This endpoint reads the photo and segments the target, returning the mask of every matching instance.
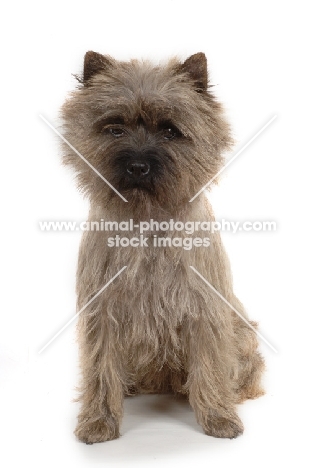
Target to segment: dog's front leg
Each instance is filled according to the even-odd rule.
[[[78,424],[75,431],[76,436],[82,441],[88,444],[110,440],[119,437],[119,427],[123,411],[123,387],[120,375],[120,365],[121,359],[116,350],[112,330],[105,326],[102,316],[96,317],[81,317],[79,325],[80,360],[82,375],[81,392],[79,400],[81,403],[81,407],[78,419]]]
[[[216,330],[212,330],[212,326],[203,319],[197,321],[195,325],[191,327],[188,340],[189,347],[188,364],[188,379],[186,385],[190,403],[195,412],[196,418],[206,434],[216,437],[225,438],[234,438],[243,432],[243,425],[235,410],[236,400],[236,394],[231,376],[233,363],[229,358],[229,347],[224,350],[222,340],[227,340],[227,336],[217,334]]]

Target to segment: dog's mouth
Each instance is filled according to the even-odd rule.
[[[151,195],[154,195],[155,191],[155,183],[152,177],[146,177],[142,179],[137,179],[124,176],[119,181],[118,186],[119,190],[123,193],[138,192],[143,192],[147,193]]]

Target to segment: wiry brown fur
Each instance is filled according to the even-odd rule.
[[[207,435],[232,438],[243,432],[243,425],[236,413],[236,404],[263,394],[260,384],[263,361],[257,350],[257,336],[190,268],[191,264],[246,318],[244,308],[234,294],[229,263],[218,233],[208,234],[211,240],[209,248],[194,247],[189,251],[179,247],[137,247],[106,247],[111,232],[88,232],[84,234],[80,249],[77,277],[78,311],[124,266],[128,267],[87,308],[79,317],[79,338],[82,378],[80,400],[82,405],[76,430],[77,437],[88,444],[118,438],[124,395],[140,392],[178,392],[187,395],[199,422]],[[212,210],[203,194],[189,204],[189,199],[218,172],[223,162],[222,153],[231,147],[230,133],[220,105],[209,91],[205,54],[196,54],[182,63],[174,58],[162,67],[139,61],[121,62],[89,51],[85,56],[84,71],[80,87],[62,107],[65,138],[128,200],[127,204],[69,148],[64,145],[64,162],[74,167],[80,187],[91,200],[89,220],[123,221],[132,218],[136,222],[145,220],[214,221]],[[147,158],[158,168],[145,187],[133,186],[122,177],[121,163],[116,163],[119,154],[125,160],[132,151]],[[181,133],[170,140],[163,138],[162,122],[168,122]],[[109,128],[122,128],[125,133],[119,139],[109,133]],[[167,234],[172,237],[189,237],[182,231]],[[135,229],[125,236],[140,236]],[[205,233],[196,231],[195,236],[205,237]],[[166,236],[166,232],[156,232],[157,236]],[[144,233],[151,239],[154,232]]]

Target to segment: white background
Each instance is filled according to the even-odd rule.
[[[1,278],[2,293],[0,324],[0,415],[1,465],[7,467],[23,466],[44,467],[65,466],[90,467],[100,463],[105,466],[211,466],[266,467],[287,465],[308,466],[309,410],[309,298],[309,223],[308,219],[309,181],[309,26],[305,1],[176,1],[55,1],[51,2],[12,2],[2,10],[1,41]],[[120,59],[147,58],[157,61],[177,54],[183,59],[199,50],[206,53],[215,93],[225,104],[239,149],[276,113],[277,119],[223,174],[220,185],[213,190],[211,198],[217,216],[233,220],[276,220],[279,228],[273,233],[224,234],[224,241],[231,260],[236,291],[252,318],[260,322],[260,330],[278,350],[277,355],[261,342],[268,369],[265,376],[266,396],[241,406],[239,412],[245,424],[245,434],[235,440],[219,440],[204,436],[189,406],[170,397],[146,396],[126,400],[121,439],[88,447],[78,442],[73,435],[77,410],[74,387],[78,383],[77,349],[73,324],[39,356],[38,351],[75,313],[74,279],[80,233],[41,233],[38,227],[38,220],[69,219],[84,220],[87,214],[87,203],[77,191],[71,174],[61,166],[58,139],[39,117],[40,113],[57,125],[57,112],[66,95],[76,84],[71,74],[81,72],[84,52],[91,49]]]

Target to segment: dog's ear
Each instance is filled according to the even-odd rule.
[[[197,91],[200,92],[207,89],[208,85],[207,61],[205,54],[201,52],[192,55],[186,59],[184,63],[181,65],[181,69],[183,72],[187,72],[191,79],[194,81]]]
[[[96,74],[109,68],[113,63],[111,58],[92,51],[88,51],[85,55],[84,58],[83,81],[84,85],[87,85],[90,78]]]

